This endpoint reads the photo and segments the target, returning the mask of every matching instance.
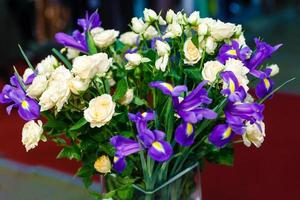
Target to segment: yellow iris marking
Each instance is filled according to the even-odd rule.
[[[152,146],[157,150],[160,152],[166,153],[165,152],[165,151],[161,143],[157,141],[156,141],[152,143]]]
[[[227,50],[227,54],[231,55],[236,56],[237,54],[236,50],[232,49],[228,51]]]
[[[118,160],[120,160],[118,159],[120,158],[115,156],[113,160],[115,164]]]
[[[230,78],[229,83],[229,88],[231,93],[234,93],[235,91],[235,84],[234,83]]]
[[[171,84],[167,83],[162,83],[162,85],[168,89],[168,90],[172,92],[174,89]]]
[[[263,79],[263,80],[266,87],[268,90],[270,87],[270,83],[268,79],[266,78]]]
[[[193,128],[192,124],[188,123],[186,128],[186,132],[189,137],[193,132]]]
[[[29,103],[28,105],[27,101],[22,101],[21,105],[24,109],[28,109],[29,107]]]
[[[223,134],[222,140],[223,138],[223,140],[228,138],[231,134],[232,129],[230,128],[232,127],[228,127],[224,133]]]

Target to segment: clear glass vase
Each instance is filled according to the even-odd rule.
[[[184,170],[158,187],[151,191],[146,191],[136,185],[133,185],[133,195],[129,198],[132,200],[202,200],[201,179],[199,167],[196,165],[193,166],[195,167]],[[120,200],[122,199],[116,196],[110,199],[116,200]]]

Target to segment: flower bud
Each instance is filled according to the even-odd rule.
[[[128,89],[124,96],[119,100],[119,103],[122,105],[127,105],[131,103],[133,99],[134,95],[133,89]]]
[[[150,23],[155,21],[158,20],[158,16],[154,10],[145,8],[143,12],[144,14],[144,18],[146,22]]]
[[[120,37],[120,41],[126,45],[130,46],[134,46],[138,43],[137,42],[139,35],[133,32],[127,32],[123,33]]]
[[[159,34],[157,30],[151,25],[152,26],[149,26],[146,30],[143,35],[145,36],[143,37],[147,40],[150,40],[155,37],[158,37]]]
[[[279,72],[279,68],[277,64],[273,64],[269,66],[266,67],[269,68],[272,70],[270,76],[274,76],[278,74]]]
[[[170,47],[168,43],[158,40],[156,40],[155,46],[157,50],[158,56],[160,56],[169,55],[170,51]]]
[[[172,9],[169,9],[166,14],[166,20],[168,24],[174,23],[173,22],[173,21],[176,17],[176,15]]]
[[[190,25],[194,26],[198,26],[200,23],[200,12],[198,11],[194,11],[188,18],[187,20]]]
[[[100,157],[95,161],[94,166],[94,167],[96,170],[97,171],[104,174],[111,172],[111,168],[112,168],[110,159],[106,156],[104,155]]]
[[[131,22],[132,26],[132,30],[136,33],[138,33],[138,34],[143,32],[145,30],[146,26],[142,19],[137,19],[139,18],[136,17],[132,18]]]
[[[206,23],[203,23],[199,24],[198,28],[197,32],[198,30],[198,35],[201,35],[202,36],[207,34],[208,30],[208,25]]]

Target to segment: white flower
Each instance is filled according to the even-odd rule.
[[[169,44],[167,42],[159,41],[161,40],[156,40],[155,45],[158,55],[159,56],[169,55],[169,54],[171,50]]]
[[[46,75],[48,78],[54,70],[55,68],[58,64],[58,62],[54,56],[50,55],[48,56],[38,64],[37,65],[36,69],[37,69],[39,75]]]
[[[122,105],[127,105],[131,103],[133,99],[134,95],[134,93],[133,89],[128,89],[124,96],[119,100],[119,103]]]
[[[202,75],[203,79],[209,81],[211,83],[215,81],[217,77],[216,77],[218,73],[224,69],[224,64],[223,66],[220,62],[216,61],[209,61],[205,63],[202,71]]]
[[[188,18],[187,20],[189,24],[191,24],[193,26],[198,26],[200,22],[200,12],[198,11],[194,11]]]
[[[277,64],[273,64],[269,66],[266,67],[270,69],[271,69],[271,73],[270,76],[274,76],[278,74],[279,72],[279,68]]]
[[[99,157],[96,161],[95,160],[94,167],[96,170],[97,171],[104,174],[111,172],[112,165],[111,164],[110,160],[108,156],[102,155],[104,156]]]
[[[168,24],[174,23],[173,22],[175,19],[176,21],[176,16],[175,12],[171,9],[169,9],[166,14],[166,20]]]
[[[150,59],[143,57],[139,54],[137,53],[129,53],[125,54],[125,57],[128,62],[125,67],[128,70],[135,68],[134,67],[139,65],[144,62],[149,62],[150,60]]]
[[[167,38],[174,38],[179,37],[181,36],[183,31],[182,32],[182,28],[180,24],[176,22],[172,22],[174,23],[168,25],[166,32],[163,36],[162,38],[164,39]]]
[[[48,81],[46,75],[37,75],[33,80],[31,85],[27,88],[26,92],[28,96],[32,98],[36,98],[42,94],[46,89],[48,84]]]
[[[144,14],[144,18],[146,22],[150,23],[155,21],[158,20],[158,16],[154,10],[145,8],[143,12]]]
[[[158,21],[159,21],[159,25],[163,25],[162,26],[167,24],[167,23],[160,15]]]
[[[134,17],[133,19],[132,17],[131,23],[131,27],[134,32],[139,34],[140,33],[144,32],[144,31],[146,27],[146,26],[142,19],[140,18]]]
[[[202,49],[198,49],[193,43],[191,38],[189,38],[185,41],[184,46],[184,53],[185,57],[184,62],[186,64],[191,65],[195,64],[201,59]]]
[[[72,75],[70,71],[63,66],[60,66],[53,72],[49,80],[48,86],[47,88],[42,94],[39,100],[39,104],[41,107],[41,111],[49,110],[50,109],[54,107],[56,107],[56,111],[58,112],[62,109],[63,105],[67,102],[70,96],[69,81],[72,77]]]
[[[38,147],[38,143],[41,139],[43,140],[42,136],[43,130],[42,125],[42,121],[38,120],[36,124],[33,119],[32,121],[28,121],[24,126],[22,130],[22,143],[25,147],[27,152],[31,149],[34,149],[37,145]]]
[[[245,102],[249,103],[253,103],[254,101],[254,99],[251,94],[247,93],[245,100]]]
[[[241,33],[238,38],[234,39],[238,42],[240,48],[246,46],[247,46],[246,41],[246,40],[243,33]],[[250,53],[249,56],[250,58]]]
[[[139,35],[131,31],[132,32],[127,32],[122,34],[120,37],[120,41],[126,45],[131,46],[135,46],[137,42]]]
[[[89,86],[90,80],[91,79],[82,79],[78,76],[74,77],[69,81],[69,87],[72,93],[73,93],[77,95],[79,95],[79,93],[87,90]]]
[[[101,33],[101,32],[105,30],[101,27],[95,27],[97,28],[93,28],[90,32],[92,37],[93,37],[97,34]]]
[[[155,65],[156,69],[160,70],[164,72],[165,72],[166,68],[168,64],[169,58],[170,57],[166,54],[167,55],[162,56],[156,60]]]
[[[206,35],[208,32],[208,25],[205,23],[200,23],[197,30],[199,36],[200,35]]]
[[[250,88],[246,85],[250,82],[249,81],[246,75],[249,71],[249,69],[243,65],[242,61],[231,58],[230,58],[226,61],[225,66],[225,70],[223,71],[232,71],[236,77],[238,81],[239,85],[239,86],[243,86],[246,91],[250,90],[248,89]]]
[[[264,140],[265,134],[265,126],[264,122],[260,121],[257,126],[257,124],[250,124],[248,121],[246,124],[246,131],[242,136],[244,143],[247,147],[250,147],[252,142],[258,149],[260,147]],[[258,125],[260,125],[260,129],[259,127]]]
[[[240,35],[242,34],[242,26],[240,24],[236,26],[235,29],[235,35],[239,36]]]
[[[177,12],[176,17],[177,23],[181,24],[182,25],[186,25],[187,23],[187,17],[185,13],[183,15],[182,12],[178,11],[180,12]]]
[[[67,54],[66,55],[69,60],[71,60],[79,56],[80,51],[77,50],[73,48],[67,48]]]
[[[218,41],[222,41],[222,40],[231,38],[235,32],[235,25],[231,23],[225,23],[219,20],[218,19],[215,23],[211,24],[211,32],[210,32],[212,37],[216,39]]]
[[[205,47],[205,51],[209,54],[214,54],[216,47],[217,49],[217,44],[213,38],[212,37],[208,37],[207,39],[206,37]]]
[[[94,35],[93,38],[94,41],[96,46],[98,46],[100,48],[105,48],[109,46],[114,43],[120,32],[113,29],[109,29],[111,30],[105,30],[101,32]]]
[[[89,56],[85,55],[77,57],[73,60],[73,64],[72,73],[73,73],[77,76],[78,76],[82,79],[92,79],[97,73],[99,76],[103,76],[109,69],[112,63],[112,59],[111,58],[109,59],[107,54],[105,53],[98,53],[91,56]]]
[[[93,99],[89,102],[89,107],[85,110],[84,111],[84,117],[90,124],[91,128],[98,127],[98,128],[103,126],[111,120],[115,111],[115,102],[112,101],[112,97],[108,94],[104,94],[102,95],[97,97]]]
[[[158,37],[159,35],[158,31],[151,25],[152,26],[149,26],[146,30],[143,35],[144,36],[146,40],[150,40],[155,37]]]
[[[34,74],[34,72],[31,68],[27,68],[24,72],[23,77],[23,81],[26,82],[29,76],[33,74]]]

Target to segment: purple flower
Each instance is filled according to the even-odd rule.
[[[274,82],[270,77],[270,76],[272,69],[268,68],[264,71],[260,77],[260,81],[256,87],[255,91],[258,98],[263,98],[271,92],[272,92],[274,84]]]
[[[234,134],[231,127],[227,124],[219,124],[214,128],[208,138],[209,141],[217,147],[220,148],[224,146],[230,142],[234,135]]]
[[[6,109],[7,113],[10,115],[11,112],[14,107],[18,108],[18,112],[21,118],[22,118],[27,121],[33,120],[38,118],[40,113],[40,107],[37,101],[31,98],[27,97],[25,92],[21,86],[21,84],[18,79],[16,75],[13,75],[10,79],[11,85],[6,85],[4,86],[2,91],[0,94],[0,103],[5,104],[11,104]]]
[[[114,163],[114,167],[117,172],[120,173],[125,169],[126,165],[125,157],[137,152],[141,151],[142,149],[139,144],[139,143],[131,139],[126,138],[122,136],[115,136],[110,139],[110,143],[115,147],[116,151],[113,162]]]
[[[100,26],[101,24],[99,15],[96,10],[91,16],[89,16],[87,11],[85,18],[79,19],[77,20],[78,25],[82,27],[83,31],[83,32],[78,31],[80,30],[75,30],[72,34],[72,36],[69,35],[61,32],[57,33],[56,32],[55,38],[57,42],[65,46],[73,48],[85,53],[89,52],[88,51],[88,48],[86,40],[86,33],[92,29]]]
[[[144,133],[147,128],[147,122],[155,119],[155,115],[154,111],[148,111],[146,112],[141,113],[139,112],[135,114],[129,113],[128,112],[128,116],[131,121],[136,123],[136,126],[138,133]]]
[[[242,61],[244,61],[249,58],[251,54],[251,50],[250,48],[246,46],[240,49],[239,46],[238,42],[232,39],[231,44],[226,44],[222,45],[219,51],[217,58],[217,60],[223,64],[225,64],[228,59],[231,58],[235,59],[239,59]]]
[[[174,87],[170,84],[165,82],[160,81],[150,82],[149,86],[155,88],[160,89],[164,94],[169,95],[173,97],[179,97],[182,92],[186,92],[187,91],[187,87],[183,85],[181,85]]]
[[[192,124],[184,122],[184,123],[179,125],[176,130],[175,133],[175,138],[176,142],[180,144],[182,146],[189,146],[193,144],[194,142],[194,136],[195,136],[194,132],[194,128]]]
[[[283,44],[279,44],[273,47],[265,42],[263,42],[257,38],[255,38],[256,50],[249,60],[244,64],[250,69],[250,74],[251,72],[256,70],[256,68],[260,65],[268,58],[270,58],[273,53],[279,49],[282,45]],[[255,72],[254,73],[253,75],[255,75]]]
[[[223,80],[227,85],[227,88],[222,90],[221,93],[228,96],[229,101],[234,102],[239,101],[243,101],[246,97],[246,93],[245,89],[241,86],[239,86],[238,80],[232,71],[226,71],[224,73],[223,71],[220,75]]]

